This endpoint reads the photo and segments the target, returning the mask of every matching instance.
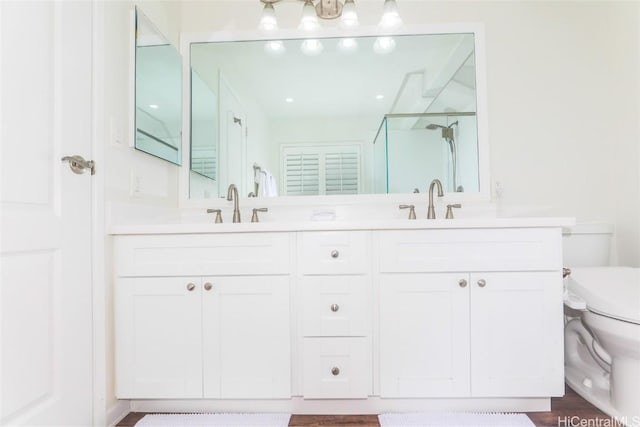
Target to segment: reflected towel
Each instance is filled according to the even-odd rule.
[[[275,177],[267,170],[263,169],[260,175],[259,195],[265,197],[276,197],[278,194],[277,185]]]

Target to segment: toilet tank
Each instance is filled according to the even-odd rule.
[[[566,229],[563,232],[563,265],[567,267],[587,267],[606,266],[610,264],[610,256],[611,240],[613,233],[613,227],[611,224],[599,223],[582,223]]]

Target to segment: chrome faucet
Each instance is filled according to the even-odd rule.
[[[235,184],[231,184],[228,189],[227,198],[228,201],[234,201],[233,219],[232,223],[240,223],[241,221],[239,207],[238,192],[237,188]]]
[[[429,201],[428,206],[427,219],[436,219],[434,204],[433,199],[433,194],[434,186],[437,185],[438,191],[438,197],[443,197],[443,191],[441,181],[435,178],[431,183],[429,187]]]

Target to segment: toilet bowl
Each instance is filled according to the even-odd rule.
[[[583,397],[609,415],[617,418],[627,425],[640,426],[640,269],[627,267],[586,267],[572,269],[570,276],[565,281],[565,301],[567,320],[565,327],[565,375],[567,383]]]

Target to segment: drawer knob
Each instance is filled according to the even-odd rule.
[[[460,279],[458,282],[459,286],[462,288],[466,287],[467,285],[467,281],[464,279]]]
[[[206,291],[210,291],[213,287],[212,283],[208,282],[204,284],[204,288]]]
[[[332,306],[330,307],[332,312],[337,312],[339,309],[340,308],[339,305],[334,303],[334,304],[330,305]]]
[[[196,287],[197,286],[193,283],[188,283],[186,287],[187,290],[189,291],[193,291]]]
[[[339,251],[337,250],[332,250],[331,253],[331,257],[334,258],[338,258],[339,256]]]
[[[479,287],[485,287],[486,285],[486,281],[483,279],[479,279],[477,283]]]
[[[339,375],[340,371],[341,370],[337,367],[333,367],[331,370],[331,373],[335,376]]]

